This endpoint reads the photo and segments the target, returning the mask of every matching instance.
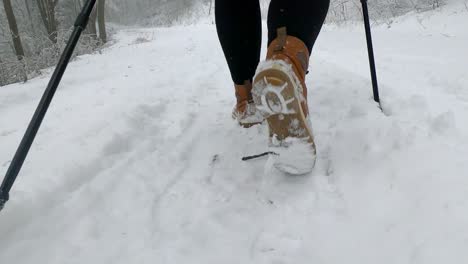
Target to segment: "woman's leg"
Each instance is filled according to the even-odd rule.
[[[296,37],[303,41],[306,45],[310,53],[319,34],[327,14],[330,2],[330,0],[272,0],[270,4],[268,19],[268,45],[276,39],[277,35],[277,28],[286,27],[288,35]]]
[[[261,14],[259,0],[216,0],[215,5],[215,16],[218,36],[226,58],[234,83],[238,85],[242,85],[247,81],[251,81],[254,75],[260,59],[261,39]]]

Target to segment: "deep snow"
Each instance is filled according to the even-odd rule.
[[[260,126],[245,130],[237,126],[230,116],[235,98],[213,25],[203,25],[165,29],[126,29],[116,36],[117,42],[101,54],[82,56],[70,65],[5,209],[0,215],[0,263],[282,263],[418,263],[468,263],[468,123],[468,50],[468,13],[461,5],[399,20],[389,29],[380,26],[373,31],[384,112],[372,101],[364,34],[361,27],[325,27],[313,53],[308,81],[311,117],[319,154],[314,173],[303,177],[287,177],[271,168],[266,159],[242,163],[241,157],[266,151],[266,127]],[[0,88],[0,176],[4,173],[49,78],[49,73],[30,82]]]

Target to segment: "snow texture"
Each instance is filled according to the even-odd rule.
[[[310,113],[318,150],[317,165],[310,175],[293,177],[279,173],[266,158],[242,163],[241,157],[267,151],[267,130],[264,125],[242,130],[230,116],[235,100],[234,91],[213,25],[204,25],[158,29],[125,29],[118,34],[116,43],[101,54],[82,56],[70,65],[4,211],[0,215],[0,263],[30,264],[99,263],[125,264],[132,263],[314,263],[419,264],[468,263],[468,122],[468,77],[466,65],[468,58],[468,13],[463,6],[452,5],[430,13],[399,19],[390,29],[379,27],[374,30],[375,47],[384,113],[372,101],[363,26],[345,28],[325,27],[312,55],[308,80]],[[29,82],[0,88],[0,176],[4,174],[50,76],[46,74]],[[136,41],[145,37],[149,42]]]
[[[273,163],[273,166],[285,173],[293,175],[301,175],[310,173],[313,169],[315,165],[316,159],[316,153],[314,153],[314,148],[313,144],[308,142],[307,139],[287,138],[281,142],[278,142],[275,136],[269,146],[269,152],[273,154],[268,158],[272,159],[269,162]]]

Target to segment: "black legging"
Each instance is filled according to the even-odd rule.
[[[252,80],[260,59],[261,41],[262,36],[261,15],[259,0],[216,0],[215,5],[215,14],[218,36],[231,72],[232,78],[235,84],[243,84],[247,80]],[[268,16],[268,45],[276,38],[277,29],[281,27],[286,27],[288,35],[295,36],[303,41],[311,52],[322,26],[328,11],[330,0],[271,0]]]

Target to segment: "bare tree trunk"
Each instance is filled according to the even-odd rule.
[[[0,86],[5,85],[6,83],[6,74],[4,72],[2,62],[3,64],[3,62],[0,57]]]
[[[58,27],[57,22],[55,16],[55,9],[57,5],[58,1],[59,0],[36,0],[38,6],[40,11],[41,17],[48,34],[49,38],[53,43],[57,43],[57,29]]]
[[[107,37],[105,21],[105,0],[98,0],[98,17],[99,35],[100,40],[101,38],[102,43],[106,43],[107,41]]]
[[[209,11],[208,15],[211,15],[213,3],[213,0],[210,0]]]
[[[55,9],[57,1],[58,0],[56,0],[53,2],[52,3],[52,0],[49,1],[48,12],[50,28],[49,35],[50,35],[50,39],[55,43],[57,43],[58,31],[58,25],[55,16]]]
[[[89,21],[87,27],[87,31],[93,38],[97,39],[97,30],[96,26],[97,14],[97,10],[98,9],[94,8],[89,18]]]
[[[28,15],[29,21],[30,21],[31,31],[34,34],[36,31],[35,30],[33,21],[30,7],[28,2],[29,2],[28,0],[24,0]]]
[[[24,56],[24,50],[22,45],[16,20],[10,0],[3,0],[4,7],[11,33],[15,51],[17,56],[19,60],[22,60]]]

